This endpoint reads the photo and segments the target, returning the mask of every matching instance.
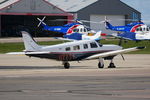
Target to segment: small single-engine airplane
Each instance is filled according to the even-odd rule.
[[[106,25],[106,29],[109,29],[114,31],[118,31],[118,33],[114,33],[112,34],[113,36],[125,39],[136,41],[146,40],[150,40],[150,27],[149,27],[142,22],[138,21],[140,22],[135,22],[128,24],[124,26],[115,26],[111,25],[106,19],[105,23]]]
[[[111,60],[109,67],[110,68],[115,68],[115,66],[113,62],[113,59],[116,55],[126,53],[132,51],[141,50],[139,49],[143,49],[146,47],[135,47],[126,49],[122,49],[122,47],[117,45],[103,45],[99,43],[94,40],[84,40],[73,42],[68,42],[66,43],[49,46],[46,46],[38,45],[30,35],[28,32],[24,31],[22,31],[23,40],[24,42],[25,48],[24,52],[18,52],[6,53],[9,54],[24,54],[30,57],[36,57],[49,59],[53,59],[64,62],[63,63],[65,69],[66,67],[66,69],[70,68],[70,64],[67,62],[72,61],[77,61],[95,59],[99,59],[98,67],[101,68],[105,67],[104,66],[103,60]]]

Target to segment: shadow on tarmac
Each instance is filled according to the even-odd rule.
[[[40,69],[38,70],[43,69],[66,69],[62,66],[0,66],[0,69]],[[87,68],[86,66],[71,66],[70,69],[79,69],[77,68],[84,69],[88,69],[91,67]]]

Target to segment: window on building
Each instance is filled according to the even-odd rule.
[[[98,47],[96,43],[95,42],[91,42],[93,43],[90,43],[91,48],[97,48]]]
[[[84,49],[88,49],[88,44],[83,44]]]
[[[74,46],[73,49],[76,50],[80,50],[80,46],[78,45],[76,46]]]

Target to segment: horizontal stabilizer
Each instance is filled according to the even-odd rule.
[[[10,52],[5,54],[16,55],[24,55],[26,53],[24,52]]]
[[[51,53],[47,51],[43,51],[41,52],[14,52],[6,53],[6,54],[19,55],[24,55],[22,54],[26,55],[24,54],[28,55],[32,55],[36,54],[34,55],[39,54],[47,54]]]

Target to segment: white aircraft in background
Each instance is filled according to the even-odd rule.
[[[110,64],[109,64],[108,68],[114,68],[116,67],[113,62],[113,59],[116,55],[129,52],[138,50],[146,48],[144,47],[135,47],[126,49],[122,49],[122,47],[117,45],[104,45],[100,44],[94,40],[84,40],[72,42],[68,42],[66,43],[49,46],[46,46],[38,45],[30,35],[28,32],[24,31],[22,31],[22,34],[25,48],[24,52],[16,52],[6,53],[9,54],[24,54],[30,57],[36,57],[50,59],[54,59],[63,62],[64,68],[69,69],[70,67],[69,61],[79,61],[84,60],[99,59],[98,67],[101,68],[105,67],[104,66],[103,60],[111,60]]]

